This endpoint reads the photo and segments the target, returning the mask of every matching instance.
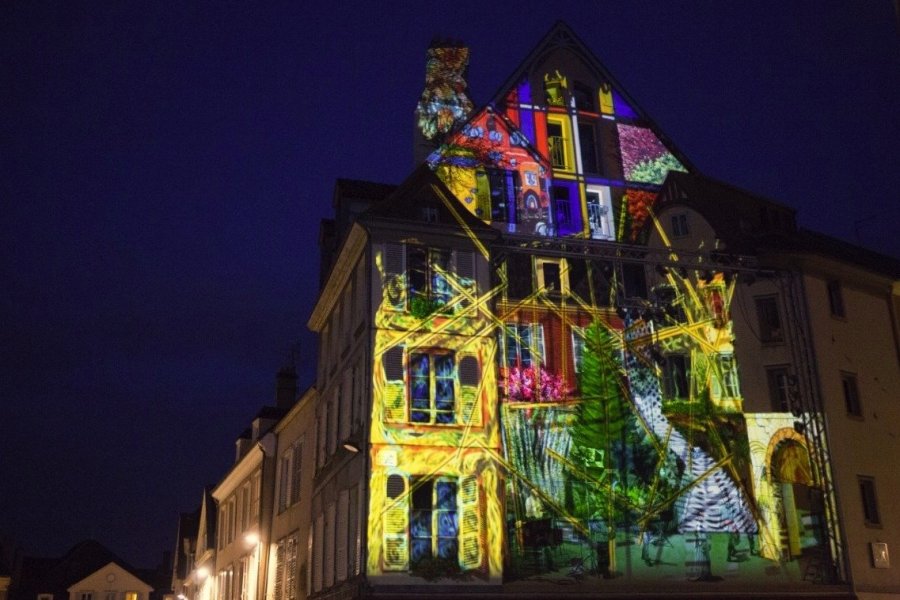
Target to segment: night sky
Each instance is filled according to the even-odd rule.
[[[471,48],[470,93],[477,106],[486,102],[558,18],[567,21],[639,104],[702,173],[799,208],[799,224],[900,257],[900,115],[900,44],[893,0],[732,3],[649,1],[493,3],[483,2],[407,2],[161,3],[3,2],[0,16],[0,539],[19,541],[32,554],[59,555],[81,539],[96,538],[129,561],[151,567],[173,546],[178,513],[198,506],[203,484],[219,482],[234,458],[234,440],[261,406],[274,400],[274,375],[298,346],[302,387],[313,383],[315,348],[306,326],[318,284],[317,234],[320,219],[330,215],[334,180],[340,177],[399,183],[412,169],[413,111],[424,82],[425,51],[433,36],[460,39]]]

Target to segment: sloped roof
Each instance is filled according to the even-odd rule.
[[[73,546],[66,554],[58,558],[34,557],[24,557],[18,573],[14,598],[31,599],[38,593],[65,594],[68,587],[90,575],[110,563],[114,563],[137,577],[137,570],[106,547],[95,540],[85,540]]]
[[[779,253],[812,254],[848,264],[892,278],[900,278],[900,260],[817,232],[796,227],[796,210],[783,204],[702,175],[670,171],[660,193],[659,210],[671,204],[683,204],[697,210],[728,245],[728,251],[758,254]],[[645,227],[653,227],[649,220]],[[761,221],[765,215],[767,222]]]
[[[473,215],[464,208],[428,166],[424,164],[418,167],[393,193],[382,201],[373,205],[359,217],[361,221],[386,220],[390,221],[417,222],[423,226],[438,225],[443,228],[449,225],[464,228],[490,236],[496,235],[497,231]],[[437,218],[436,222],[430,220],[423,209],[434,209]]]
[[[567,23],[559,19],[547,33],[526,56],[526,57],[502,84],[492,98],[491,104],[499,105],[503,103],[507,94],[526,75],[532,72],[535,66],[541,62],[547,54],[560,49],[566,49],[577,56],[609,83],[650,128],[681,163],[691,172],[699,172],[695,166],[682,154],[678,148],[639,104],[618,81],[606,67],[594,54]]]

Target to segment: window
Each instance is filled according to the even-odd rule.
[[[228,533],[227,542],[230,543],[235,539],[235,535],[237,523],[236,498],[232,496],[228,503]]]
[[[585,344],[585,327],[572,326],[572,346],[574,371],[576,374],[580,372],[580,370]]]
[[[291,449],[283,451],[279,464],[279,484],[278,507],[278,511],[281,512],[285,510],[289,504],[289,497],[291,473]]]
[[[771,407],[774,412],[791,412],[791,381],[787,367],[771,367],[766,370]]]
[[[386,483],[387,508],[383,515],[384,547],[384,562],[386,570],[404,570],[430,558],[440,558],[458,561],[462,569],[477,568],[481,562],[481,519],[478,508],[478,485],[475,475],[460,478],[443,476],[413,477],[408,484],[405,477],[398,474],[390,474]]]
[[[326,457],[327,433],[327,417],[328,403],[323,401],[318,408],[317,418],[316,455],[316,460],[317,468],[324,466]]]
[[[504,326],[504,350],[505,366],[509,368],[514,367],[521,367],[538,366],[543,362],[544,350],[543,328],[541,324],[523,324],[509,323]]]
[[[582,111],[596,112],[593,89],[589,86],[583,83],[574,80],[572,88],[572,96],[575,102],[576,109]]]
[[[733,354],[719,354],[716,363],[718,373],[713,374],[712,387],[713,396],[719,398],[735,398],[739,397],[739,387],[736,363]]]
[[[674,237],[684,237],[690,234],[688,224],[687,213],[681,213],[672,216],[671,220],[672,224],[672,232]]]
[[[451,269],[451,251],[415,245],[407,245],[408,298],[410,311],[416,314],[426,315],[446,304],[450,301],[452,294],[446,275]]]
[[[849,416],[859,417],[863,416],[858,390],[856,374],[842,372],[841,377],[842,387],[846,411]]]
[[[337,508],[336,545],[336,577],[337,581],[343,581],[347,578],[348,572],[348,540],[349,524],[348,520],[349,504],[349,490],[345,489],[339,492]]]
[[[827,291],[831,316],[837,317],[845,317],[845,313],[842,295],[841,285],[839,281],[834,280],[827,283]]]
[[[422,559],[439,558],[458,561],[457,478],[442,477],[437,479],[423,478],[413,478],[412,485],[410,523],[411,553],[410,558],[413,569]]]
[[[93,593],[91,592],[82,592],[80,595],[80,600],[93,600]]]
[[[567,127],[568,123],[563,119],[552,119],[548,117],[547,126],[547,135],[548,151],[551,164],[553,168],[565,170],[572,170],[570,157],[572,152],[569,148],[569,137],[567,134]]]
[[[337,388],[333,388],[328,402],[327,417],[327,451],[329,457],[337,450],[338,435],[337,437],[338,429],[339,407],[337,395]]]
[[[260,515],[260,491],[261,473],[258,471],[252,475],[251,479],[250,502],[250,517],[253,523],[257,523]]]
[[[360,529],[360,524],[361,520],[359,512],[360,507],[359,502],[359,491],[360,485],[358,484],[350,489],[348,512],[348,547],[349,551],[348,564],[350,577],[360,574],[360,546],[361,542]]]
[[[865,525],[870,526],[880,526],[881,524],[879,512],[877,504],[877,500],[874,477],[858,476],[858,480],[861,498]]]
[[[452,424],[455,420],[455,357],[452,352],[438,351],[429,352],[412,352],[409,357],[410,415],[410,421],[414,423],[431,424]]]
[[[300,501],[301,472],[302,464],[303,445],[302,441],[297,441],[292,448],[292,457],[290,487],[289,502],[292,505]]]
[[[538,289],[546,293],[551,292],[557,294],[569,294],[569,282],[567,265],[563,259],[551,259],[535,258],[535,265]]]
[[[521,190],[520,176],[518,172],[499,169],[487,169],[490,198],[490,220],[497,222],[516,222],[515,212],[517,195]]]
[[[570,204],[569,187],[561,185],[554,185],[551,189],[554,205],[555,217],[557,226],[567,226],[572,224],[572,218]]]
[[[608,187],[589,187],[586,191],[587,208],[590,233],[592,239],[605,239],[610,240],[614,239],[614,234],[612,222],[612,214],[610,206],[610,192]]]
[[[130,591],[132,592],[125,592],[124,595],[124,600],[138,600],[139,596],[139,592]]]
[[[578,124],[578,132],[583,171],[586,173],[595,174],[602,173],[597,147],[595,128],[593,122],[583,122]]]
[[[294,533],[279,540],[276,546],[275,563],[274,596],[273,600],[295,600],[298,594],[297,577],[297,567],[299,540],[299,533]]]
[[[238,566],[235,590],[238,596],[238,600],[249,600],[249,557],[245,556],[240,559]]]
[[[671,400],[678,399],[690,399],[690,357],[680,354],[671,354],[666,356],[663,365],[663,387],[666,398]]]
[[[313,538],[314,542],[312,555],[313,565],[313,591],[321,591],[323,584],[323,558],[324,536],[325,531],[324,524],[324,514],[320,513],[316,518]]]
[[[424,222],[429,223],[437,223],[439,219],[439,215],[437,207],[421,207],[421,218]]]
[[[766,343],[772,343],[783,342],[783,335],[776,296],[755,298],[756,311],[759,325],[760,337],[760,341]]]
[[[323,583],[326,588],[331,587],[335,582],[334,556],[335,544],[336,506],[334,502],[330,502],[326,508],[326,512],[324,528],[324,546],[323,569],[324,582]]]

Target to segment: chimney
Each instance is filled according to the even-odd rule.
[[[293,366],[288,366],[279,370],[276,376],[276,390],[275,399],[277,408],[289,409],[294,403],[297,397],[298,392],[297,381],[298,377]]]
[[[427,52],[425,86],[416,108],[416,125],[414,136],[414,168],[419,166],[444,140],[448,132],[466,120],[473,109],[473,105],[466,93],[467,83],[465,79],[469,60],[469,49],[459,41],[434,39],[431,43]]]

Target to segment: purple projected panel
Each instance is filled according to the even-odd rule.
[[[534,145],[535,143],[535,130],[533,114],[533,110],[524,108],[520,108],[519,112],[520,118],[520,130],[524,137],[528,140],[529,144]]]
[[[618,116],[633,118],[638,118],[637,114],[615,89],[613,88],[612,93],[614,108],[614,114]]]
[[[530,82],[526,79],[519,84],[517,91],[520,104],[531,104],[532,100],[531,89]]]
[[[581,213],[579,189],[578,184],[573,181],[554,179],[551,186],[551,203],[557,234],[561,236],[581,233],[583,229],[583,222]]]

